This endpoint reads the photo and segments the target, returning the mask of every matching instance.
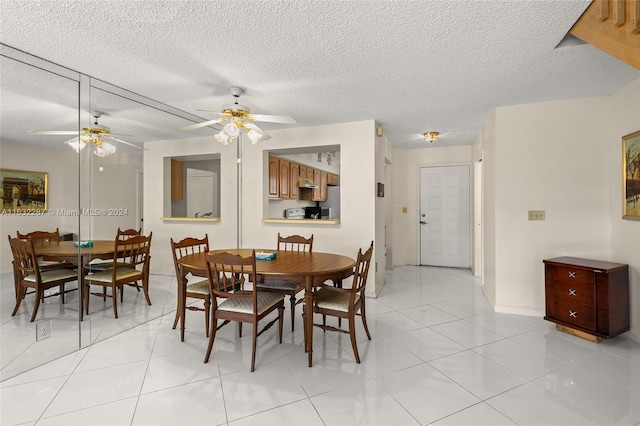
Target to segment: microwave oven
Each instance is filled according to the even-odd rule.
[[[321,219],[333,219],[332,210],[330,207],[321,207]]]

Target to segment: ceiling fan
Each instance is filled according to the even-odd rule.
[[[106,140],[111,140],[143,150],[146,149],[114,137],[115,134],[111,133],[110,128],[106,126],[98,125],[98,119],[103,115],[102,111],[92,111],[92,115],[95,119],[93,124],[87,127],[83,127],[80,132],[75,130],[67,131],[54,131],[32,130],[27,133],[33,135],[75,135],[77,136],[64,142],[77,152],[84,148],[87,143],[92,142],[96,146],[94,154],[101,157],[106,157],[116,152],[116,147]]]
[[[218,123],[226,123],[221,131],[215,135],[216,140],[224,145],[229,144],[240,135],[241,130],[244,129],[248,136],[254,144],[261,140],[266,140],[271,137],[256,125],[254,121],[292,124],[296,124],[296,120],[289,116],[277,115],[251,114],[249,107],[239,104],[237,99],[244,93],[244,89],[237,87],[232,87],[228,89],[235,99],[235,103],[223,105],[221,112],[214,111],[198,110],[199,111],[216,113],[221,117],[207,121],[191,125],[181,128],[183,130],[191,130],[212,125]]]

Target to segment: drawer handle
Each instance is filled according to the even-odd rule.
[[[577,290],[575,289],[569,289],[568,291],[570,296],[576,296],[577,294]]]
[[[576,272],[574,271],[569,271],[568,274],[569,278],[576,278]]]
[[[573,311],[569,310],[569,316],[575,318],[577,318],[577,311]]]

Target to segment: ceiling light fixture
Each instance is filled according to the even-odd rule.
[[[254,124],[254,121],[261,121],[279,123],[295,124],[296,122],[292,117],[275,115],[251,114],[250,109],[246,106],[239,104],[238,99],[241,94],[244,93],[244,89],[237,87],[231,87],[229,90],[235,99],[234,103],[223,105],[222,110],[216,113],[222,117],[183,127],[182,130],[191,130],[219,123],[226,123],[221,131],[215,135],[215,139],[222,144],[226,145],[231,143],[240,136],[242,129],[247,133],[253,145],[262,140],[267,140],[271,137]]]
[[[115,141],[139,149],[144,150],[145,148],[135,145],[115,137],[115,134],[111,133],[110,128],[102,125],[98,125],[98,119],[104,114],[100,111],[92,111],[92,115],[95,119],[93,124],[82,128],[79,133],[77,130],[55,130],[51,131],[43,130],[31,130],[27,134],[36,135],[75,135],[75,137],[64,142],[78,153],[83,149],[85,145],[91,143],[95,145],[94,154],[98,156],[103,157],[116,153],[116,147],[105,140]]]
[[[423,134],[423,136],[425,141],[432,142],[437,141],[439,138],[439,132],[427,132]]]
[[[317,162],[320,162],[318,163],[322,162],[322,153],[318,153],[317,158]]]

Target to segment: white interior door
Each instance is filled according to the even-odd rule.
[[[420,169],[420,265],[470,268],[470,175],[469,166],[444,166],[442,167],[425,167]]]
[[[215,217],[214,206],[214,186],[215,176],[214,172],[199,169],[187,168],[187,217]]]

